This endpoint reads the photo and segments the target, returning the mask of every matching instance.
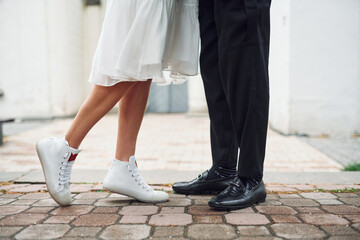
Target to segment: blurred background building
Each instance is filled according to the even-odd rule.
[[[334,134],[343,134],[352,135],[360,132],[360,0],[274,0],[272,7],[272,31],[270,67],[271,95],[270,126],[274,129],[286,134],[305,134],[309,135]],[[22,119],[62,117],[74,115],[77,111],[92,86],[87,82],[91,67],[92,58],[99,36],[106,5],[106,1],[94,0],[0,0],[0,118],[11,117]],[[154,85],[152,87],[148,110],[154,112],[188,112],[193,113],[206,112],[206,104],[200,75],[191,79],[185,85],[161,87]]]

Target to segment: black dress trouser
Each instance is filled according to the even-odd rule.
[[[268,69],[270,26],[270,10],[271,0],[199,0],[199,14],[202,49],[200,59],[201,72],[203,79],[211,124],[211,141],[213,165],[233,169],[238,165],[239,176],[244,177],[258,176],[263,173],[263,169],[268,121],[269,99],[269,84]],[[237,156],[239,147],[240,151],[239,162]]]

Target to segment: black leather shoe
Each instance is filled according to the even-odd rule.
[[[232,210],[244,208],[248,207],[256,203],[260,203],[265,201],[266,197],[266,190],[263,181],[256,185],[257,186],[251,187],[248,183],[244,183],[237,177],[231,182],[229,187],[228,187],[222,192],[218,195],[212,198],[208,203],[209,207],[219,210]]]
[[[187,182],[181,182],[175,183],[172,187],[175,192],[182,194],[191,194],[195,195],[200,194],[218,194],[227,188],[232,181],[234,180],[235,176],[227,177],[220,178],[215,180],[207,180],[208,172],[208,170],[201,174],[195,179],[191,181]]]

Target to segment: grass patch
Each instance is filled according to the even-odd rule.
[[[360,171],[360,163],[354,163],[347,165],[344,169],[344,171]]]
[[[343,189],[328,190],[324,189],[304,190],[294,191],[286,192],[288,191],[283,192],[281,191],[267,191],[268,194],[297,194],[304,193],[315,192],[332,193],[359,193],[360,191],[360,189],[352,188],[345,188]]]
[[[323,192],[338,193],[355,193],[360,192],[360,189],[350,188],[345,188],[345,189],[329,190],[320,189],[316,189],[312,192]]]

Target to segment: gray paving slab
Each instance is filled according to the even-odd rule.
[[[309,144],[328,155],[329,157],[338,162],[344,166],[355,163],[360,163],[360,137],[355,135],[354,136],[342,135],[334,135],[336,136],[318,138],[316,137],[300,137],[300,139]]]
[[[290,172],[286,173],[282,172],[265,172],[264,177],[264,181],[267,183],[292,184],[360,184],[360,172],[313,172],[309,173],[299,172]],[[141,171],[141,173],[144,178],[150,184],[166,184],[181,181],[186,181],[195,178],[201,172],[197,171],[185,171],[163,170],[152,170],[150,171]],[[72,183],[101,183],[106,175],[107,170],[74,170],[72,176]],[[44,183],[44,178],[41,170],[29,171],[26,175],[25,175],[17,179],[15,182],[20,183],[24,182],[29,183]]]
[[[0,182],[10,182],[15,180],[26,174],[28,172],[0,172]]]
[[[294,184],[360,184],[360,172],[280,172],[264,172],[264,181],[268,183]]]

